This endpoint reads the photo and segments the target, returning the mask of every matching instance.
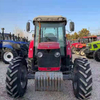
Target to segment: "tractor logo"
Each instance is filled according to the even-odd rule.
[[[48,71],[51,71],[51,68],[47,68]]]

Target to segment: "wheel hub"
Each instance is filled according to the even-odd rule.
[[[11,58],[11,55],[6,56],[9,58]]]
[[[12,53],[13,52],[5,52],[3,56],[4,60],[8,62],[10,62],[14,57]]]

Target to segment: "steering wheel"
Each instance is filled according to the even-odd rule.
[[[50,41],[57,41],[57,39],[53,33],[50,33],[46,34],[45,38],[45,42]]]

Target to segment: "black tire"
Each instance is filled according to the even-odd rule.
[[[73,85],[73,89],[75,97],[79,99],[79,100],[83,100],[90,97],[92,89],[92,76],[90,66],[91,65],[87,62],[89,61],[84,58],[83,59],[81,58],[77,58],[76,60],[75,58],[74,65],[74,74]]]
[[[27,72],[28,74],[27,68],[27,64],[24,58],[23,60],[21,57],[17,57],[13,59],[10,63],[11,63],[8,68],[7,70],[6,77],[6,86],[7,94],[12,97],[14,98],[18,98],[23,96],[25,94],[27,86],[28,79],[27,78]]]
[[[89,59],[93,59],[93,56],[88,54],[86,54],[86,57]]]
[[[4,49],[6,50],[2,50],[2,60],[5,64],[9,64],[10,61],[14,58],[18,56],[17,52],[15,50],[9,49]],[[13,57],[10,56],[13,55]],[[6,54],[9,53],[8,55]],[[7,59],[6,60],[6,58],[7,58]],[[12,59],[11,60],[11,58],[12,58]]]
[[[93,57],[96,61],[100,62],[100,49],[99,49],[95,51],[93,55]]]
[[[81,49],[79,54],[82,56],[85,56],[85,51],[84,53],[85,49]]]

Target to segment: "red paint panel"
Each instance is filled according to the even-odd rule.
[[[81,48],[86,47],[86,44],[78,43],[80,44],[76,44],[75,48]]]
[[[71,51],[70,42],[68,41],[66,41],[66,56],[68,56],[69,55],[71,59],[72,55]]]
[[[33,49],[34,45],[34,41],[33,39],[30,43],[29,47],[28,58],[33,58]]]
[[[72,43],[71,46],[71,48],[76,46],[78,43]]]
[[[38,70],[41,71],[59,71],[60,69],[60,67],[47,67],[49,68],[42,67],[38,67]]]
[[[59,43],[57,42],[42,42],[38,44],[38,49],[59,49],[60,47]]]

